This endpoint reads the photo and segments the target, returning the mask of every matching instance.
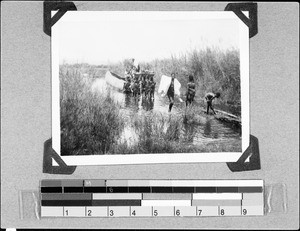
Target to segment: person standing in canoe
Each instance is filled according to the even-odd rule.
[[[196,91],[196,86],[194,82],[194,77],[193,75],[189,75],[189,81],[187,85],[186,102],[186,107],[194,101],[194,99]]]
[[[219,98],[220,97],[220,93],[219,92],[215,94],[210,92],[208,93],[206,93],[205,97],[207,105],[207,115],[209,112],[209,108],[214,112],[212,113],[216,114],[212,106],[212,102],[215,98]]]

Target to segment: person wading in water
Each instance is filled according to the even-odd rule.
[[[219,98],[220,97],[220,93],[215,93],[217,94],[211,93],[207,93],[205,96],[206,101],[207,105],[207,115],[209,112],[209,108],[211,108],[211,110],[212,110],[214,114],[216,114],[212,106],[212,102],[215,98]]]
[[[167,92],[167,95],[169,99],[170,104],[169,105],[169,112],[171,112],[174,102],[174,85],[175,73],[173,73],[171,74],[172,80],[171,78],[171,83]]]
[[[194,84],[194,79],[193,75],[189,75],[189,81],[187,85],[186,102],[186,107],[194,101],[194,99],[196,91],[195,86],[196,88],[195,82]]]

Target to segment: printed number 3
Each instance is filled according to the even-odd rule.
[[[112,210],[111,209],[109,215],[112,216],[114,216],[114,211]]]

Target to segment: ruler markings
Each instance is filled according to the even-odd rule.
[[[258,216],[263,215],[264,211],[263,190],[263,180],[222,180],[218,181],[204,180],[181,180],[177,181],[171,180],[140,180],[136,181],[112,180],[46,180],[40,182],[41,202],[41,217],[67,216],[74,217],[89,217],[100,216],[105,217],[103,211],[107,217],[146,216],[150,215],[147,211],[151,210],[151,216],[194,216],[235,216]],[[133,210],[136,215],[132,215]],[[110,216],[110,209],[112,213]]]

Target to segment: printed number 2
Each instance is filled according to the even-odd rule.
[[[90,210],[88,210],[88,216],[93,216],[91,215],[92,211]]]

